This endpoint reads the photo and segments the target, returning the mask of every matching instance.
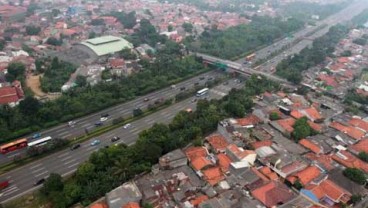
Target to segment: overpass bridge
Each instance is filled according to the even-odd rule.
[[[247,76],[251,76],[252,74],[256,74],[264,76],[269,79],[284,84],[284,86],[295,88],[294,84],[293,84],[286,80],[271,74],[266,73],[261,71],[254,70],[254,69],[242,66],[243,65],[232,61],[222,59],[204,54],[200,53],[195,53],[196,56],[202,58],[204,62],[211,64],[215,64],[219,66],[219,67],[227,70],[228,71],[236,72],[243,75]]]

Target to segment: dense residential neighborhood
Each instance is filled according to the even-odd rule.
[[[0,207],[9,208],[27,207],[154,208],[307,208],[368,207],[368,3],[364,0],[347,1],[341,0],[154,0],[99,1],[87,0],[0,0]]]

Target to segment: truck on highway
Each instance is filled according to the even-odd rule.
[[[249,62],[250,61],[254,59],[256,55],[257,54],[253,53],[245,57],[245,60]]]
[[[0,184],[0,190],[2,190],[9,186],[9,181],[5,180],[6,181],[1,181]]]

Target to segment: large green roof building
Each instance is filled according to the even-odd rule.
[[[91,39],[86,40],[78,44],[83,51],[88,52],[92,55],[91,52],[96,56],[99,57],[118,52],[125,48],[133,48],[133,46],[131,43],[120,37],[110,36],[101,36],[103,37],[99,37]],[[85,46],[86,48],[82,47]]]

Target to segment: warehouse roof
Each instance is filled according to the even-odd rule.
[[[102,56],[120,51],[125,48],[133,48],[133,46],[131,43],[120,37],[110,36],[104,36],[96,38],[90,39],[89,39],[80,43],[85,46],[86,46],[92,50],[98,56]]]

